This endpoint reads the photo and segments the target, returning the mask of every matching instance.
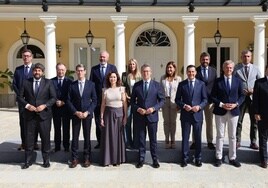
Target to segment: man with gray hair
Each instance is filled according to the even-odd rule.
[[[213,103],[215,104],[213,112],[215,114],[216,128],[217,133],[216,140],[216,161],[215,166],[217,167],[221,166],[223,158],[222,154],[223,152],[223,144],[225,133],[226,124],[228,129],[229,145],[229,163],[236,167],[240,167],[241,165],[236,159],[236,131],[237,123],[240,111],[239,112],[239,107],[242,103],[244,99],[242,84],[240,80],[236,77],[232,75],[234,67],[234,61],[228,60],[223,63],[223,69],[224,75],[216,79],[215,83],[213,87],[211,95]]]

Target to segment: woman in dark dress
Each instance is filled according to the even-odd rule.
[[[115,72],[112,72],[107,75],[106,79],[106,83],[107,83],[106,87],[103,91],[102,97],[101,112],[101,165],[105,166],[112,165],[117,166],[126,161],[125,145],[124,138],[124,126],[127,120],[127,105],[125,91],[125,87],[121,86],[119,74]]]

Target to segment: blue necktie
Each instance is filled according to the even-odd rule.
[[[104,68],[105,70],[105,67],[103,66],[101,66],[101,76],[103,80],[105,76]]]
[[[204,80],[207,81],[208,80],[207,69],[205,68],[203,68],[203,72]]]
[[[230,83],[230,78],[227,78],[226,81],[227,92],[230,93],[231,88]]]
[[[193,85],[193,81],[190,81],[189,84],[189,88],[190,94],[192,97],[194,89]]]
[[[148,91],[148,82],[146,80],[144,87],[144,91],[145,97],[147,97]]]
[[[24,76],[26,80],[28,78],[29,70],[28,71],[29,67],[28,65],[24,67]]]

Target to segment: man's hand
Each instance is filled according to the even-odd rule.
[[[255,114],[254,116],[256,121],[261,121],[261,117],[260,114]]]
[[[188,112],[192,110],[192,107],[191,106],[186,104],[184,107],[184,109]]]
[[[192,109],[193,112],[198,112],[201,108],[198,104],[197,106],[193,106]]]
[[[46,106],[47,105],[43,104],[41,105],[35,108],[37,109],[34,111],[39,112],[40,112],[44,110],[46,107]]]
[[[29,104],[27,108],[28,110],[32,112],[35,111],[36,111],[36,107],[32,105]]]
[[[147,115],[153,113],[154,112],[154,108],[152,107],[151,107],[147,109],[146,112]]]
[[[142,108],[138,108],[137,111],[139,113],[142,115],[145,115],[146,114],[146,110]]]
[[[56,106],[59,107],[61,107],[65,104],[64,101],[58,100],[56,102]]]
[[[82,119],[83,117],[83,113],[80,111],[76,111],[75,114],[79,119]]]

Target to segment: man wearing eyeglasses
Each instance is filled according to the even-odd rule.
[[[13,84],[12,82],[13,89],[16,94],[17,98],[18,97],[20,88],[21,88],[23,81],[23,80],[34,77],[33,76],[32,69],[33,65],[32,61],[33,55],[31,50],[29,49],[24,49],[22,52],[23,65],[17,66],[14,73]],[[20,132],[21,140],[21,144],[18,148],[18,150],[24,150],[25,148],[25,134],[23,111],[24,113],[25,108],[19,104],[18,103],[19,115]],[[37,142],[38,132],[35,136],[35,144],[34,149],[37,150],[39,149]]]

